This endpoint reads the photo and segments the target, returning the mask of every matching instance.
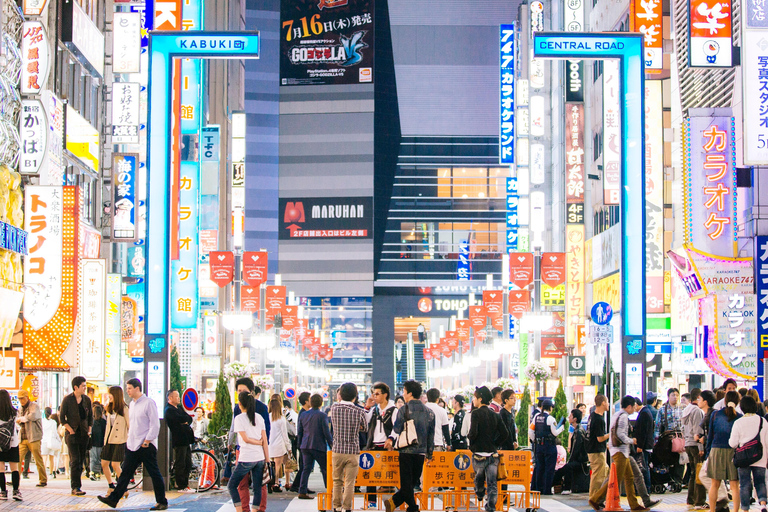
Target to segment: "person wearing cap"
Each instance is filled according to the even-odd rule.
[[[536,468],[534,472],[534,483],[533,490],[538,491],[543,495],[551,495],[554,476],[557,459],[557,448],[556,444],[557,438],[564,429],[564,417],[559,424],[551,414],[553,404],[552,400],[547,399],[542,402],[542,410],[535,418],[534,423]]]
[[[652,409],[657,397],[656,392],[648,391],[645,397],[645,405],[639,412],[635,423],[634,432],[634,438],[638,441],[635,450],[639,457],[642,457],[643,462],[641,469],[644,478],[644,482],[647,489],[651,489],[650,470],[649,466],[654,444],[654,432],[655,424]]]
[[[486,495],[485,512],[495,512],[498,490],[497,478],[499,461],[498,446],[504,443],[509,435],[507,429],[499,415],[489,408],[493,395],[487,386],[480,386],[474,393],[473,402],[474,408],[471,414],[471,427],[468,435],[469,447],[472,452],[472,463],[475,474],[475,493],[480,504]]]
[[[19,460],[25,460],[27,452],[31,452],[36,464],[39,480],[37,487],[45,487],[47,484],[47,474],[43,458],[41,452],[41,441],[43,436],[42,421],[42,415],[39,406],[34,402],[29,399],[29,392],[23,389],[18,392],[18,398],[21,405],[16,421],[19,425],[20,429]],[[28,471],[28,467],[24,469]]]

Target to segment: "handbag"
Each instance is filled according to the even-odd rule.
[[[616,419],[614,424],[610,430],[610,438],[612,447],[617,448],[625,443],[618,437],[617,433],[617,429],[621,414],[627,414],[623,410]]]
[[[274,484],[275,478],[275,466],[274,462],[265,462],[263,475],[262,482],[262,486],[266,485],[270,486]]]
[[[414,420],[410,418],[409,410],[407,404],[402,408],[406,409],[404,415],[410,419],[405,420],[400,434],[399,435],[395,444],[395,449],[402,449],[418,443],[418,439]]]
[[[760,424],[757,435],[750,441],[735,449],[733,459],[734,466],[738,468],[746,468],[758,462],[763,457],[763,449],[760,437],[763,424],[763,418],[760,418]]]
[[[671,440],[672,453],[681,453],[679,454],[685,453],[685,441],[682,435],[678,432],[676,432],[674,437]]]
[[[498,454],[494,454],[494,458],[498,458],[497,481],[501,480],[505,480],[508,476],[506,467],[503,460],[504,458]]]
[[[299,466],[296,460],[290,451],[288,455],[288,460],[284,463],[286,471],[293,472],[297,471]]]
[[[704,463],[700,462],[696,464],[695,474],[696,478],[696,484],[703,485],[703,483],[700,478],[700,474],[703,464]]]

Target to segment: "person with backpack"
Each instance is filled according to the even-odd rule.
[[[717,496],[721,483],[727,479],[730,483],[735,512],[740,507],[740,499],[738,473],[733,461],[734,450],[729,443],[734,423],[742,416],[736,409],[740,401],[740,394],[736,391],[729,391],[725,396],[725,407],[711,414],[709,429],[706,441],[707,476],[712,480],[709,493],[710,512],[716,512]]]
[[[768,422],[758,414],[758,404],[753,397],[748,395],[740,399],[740,406],[744,416],[734,421],[729,440],[730,447],[738,450],[749,444],[752,450],[751,457],[747,455],[745,463],[752,463],[747,466],[740,464],[737,468],[739,479],[739,490],[742,510],[749,510],[752,495],[753,483],[762,512],[766,512],[766,504],[768,497],[766,490],[766,464],[768,460]],[[734,462],[738,462],[740,458],[737,453]]]
[[[6,485],[5,468],[5,463],[9,463],[12,474],[13,500],[17,501],[22,501],[22,497],[19,489],[20,478],[19,467],[19,447],[20,441],[19,428],[15,421],[17,416],[17,410],[13,407],[10,396],[7,390],[0,388],[0,464],[2,468],[0,472],[0,500],[8,500],[8,495]]]

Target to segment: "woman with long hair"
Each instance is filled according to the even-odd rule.
[[[50,471],[51,477],[55,479],[57,473],[55,461],[61,449],[61,440],[57,434],[58,422],[57,415],[53,412],[51,407],[44,408],[44,417],[42,421],[43,431],[43,437],[41,443],[41,453],[44,458],[47,467]]]
[[[749,443],[759,435],[760,442],[763,447],[768,446],[768,423],[758,412],[758,404],[763,405],[757,401],[749,393],[740,399],[740,407],[745,416],[734,422],[729,441],[730,446],[735,449]],[[739,480],[740,497],[742,510],[749,510],[753,487],[754,486],[762,511],[765,512],[768,501],[768,496],[766,492],[766,464],[768,460],[768,453],[763,449],[761,458],[749,467],[741,467],[737,468]]]
[[[255,411],[255,399],[247,390],[238,395],[239,406],[242,412],[234,418],[233,429],[238,437],[239,452],[237,464],[234,469],[228,483],[228,487],[236,512],[242,512],[242,506],[238,486],[250,472],[252,485],[254,486],[253,509],[258,508],[261,500],[261,489],[266,462],[269,458],[269,447],[264,420]]]
[[[0,500],[8,500],[4,463],[9,463],[12,474],[13,500],[17,501],[22,501],[22,497],[19,489],[20,478],[19,469],[19,452],[20,436],[18,424],[16,423],[17,409],[13,407],[9,393],[4,389],[0,389],[0,428],[6,429],[10,428],[11,440],[9,449],[4,451],[0,451],[0,465],[4,468],[0,472]]]
[[[125,457],[125,451],[128,434],[129,422],[129,410],[125,402],[122,388],[118,386],[111,386],[108,393],[108,403],[106,407],[106,429],[104,435],[104,446],[101,453],[101,467],[110,489],[114,489],[116,485],[112,477],[113,470],[117,479],[121,476],[121,464]]]
[[[287,468],[286,464],[291,450],[291,445],[287,429],[287,422],[283,414],[282,407],[282,401],[279,394],[273,394],[269,402],[269,410],[271,426],[269,442],[269,450],[271,458],[275,465],[276,481],[272,491],[275,492],[281,492],[278,476],[282,469],[285,474],[285,486],[287,491],[290,487],[290,472]]]
[[[710,425],[707,440],[707,476],[713,480],[709,492],[710,511],[715,512],[718,498],[718,491],[722,481],[726,480],[730,481],[734,511],[738,510],[740,506],[739,476],[733,461],[734,450],[730,444],[731,433],[736,419],[743,417],[736,410],[741,397],[737,391],[728,391],[725,396],[726,407],[713,413],[710,420]]]

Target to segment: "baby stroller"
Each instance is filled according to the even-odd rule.
[[[651,476],[651,487],[650,492],[660,494],[668,490],[673,493],[677,493],[681,491],[683,482],[674,476],[673,467],[679,465],[680,454],[673,451],[673,440],[677,438],[682,438],[682,434],[678,431],[667,431],[660,436],[654,447],[651,458],[650,470]]]

